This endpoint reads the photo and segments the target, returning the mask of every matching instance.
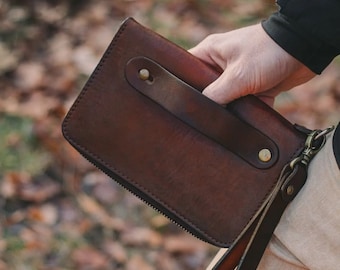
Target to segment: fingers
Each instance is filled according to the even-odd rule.
[[[206,63],[219,69],[223,72],[220,77],[203,91],[203,94],[218,103],[222,104],[226,104],[246,94],[254,93],[254,88],[258,85],[254,79],[256,76],[254,69],[250,66],[256,66],[257,62],[252,64],[249,62],[256,62],[254,58],[257,54],[253,52],[257,48],[243,41],[245,40],[249,41],[249,32],[254,33],[254,30],[258,32],[259,25],[238,31],[233,31],[220,34],[215,34],[211,35],[206,38],[196,46],[188,51]]]
[[[230,51],[231,46],[227,45],[229,44],[228,32],[223,34],[214,34],[210,35],[197,45],[189,50],[188,51],[195,56],[204,62],[212,66],[214,66],[222,70],[224,70],[226,67],[229,59],[232,54]]]
[[[271,106],[276,95],[293,87],[309,80],[315,76],[313,72],[285,51],[270,38],[264,31],[261,25],[256,25],[222,34],[215,34],[209,36],[195,47],[188,51],[208,64],[223,70],[221,76],[204,90],[203,94],[218,103],[225,105],[236,99],[249,94],[255,94]],[[251,35],[253,42],[248,42]]]
[[[196,46],[188,51],[204,62],[210,65],[218,68],[223,72],[220,77],[206,88],[202,93],[219,104],[226,104],[233,100],[243,95],[240,92],[240,88],[244,87],[244,84],[237,74],[238,72],[232,70],[232,66],[238,66],[234,65],[228,66],[228,62],[232,64],[234,59],[233,46],[230,46],[229,41],[228,34],[214,34],[209,36]]]
[[[212,59],[211,55],[210,54],[212,50],[213,49],[208,49],[211,47],[207,45],[206,44],[205,40],[204,40],[196,46],[188,50],[188,52],[189,52],[204,62],[210,64],[210,65],[214,65],[216,64]]]
[[[274,99],[280,92],[288,90],[297,85],[305,82],[311,79],[315,74],[304,70],[294,72],[293,69],[291,74],[270,74],[261,72],[259,68],[254,65],[249,65],[254,67],[247,67],[243,60],[242,64],[234,63],[230,64],[224,71],[219,78],[204,89],[203,94],[220,104],[225,105],[243,96],[250,94],[256,95],[265,102],[271,106],[273,105]]]
[[[247,91],[246,86],[243,80],[241,80],[235,76],[235,73],[226,69],[219,78],[212,83],[204,89],[203,94],[218,103],[224,105],[242,96],[243,93]]]

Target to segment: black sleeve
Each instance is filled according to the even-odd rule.
[[[278,0],[279,11],[271,16],[267,20],[262,23],[264,29],[272,39],[290,54],[303,63],[313,71],[319,74],[324,70],[335,57],[340,54],[340,0]]]

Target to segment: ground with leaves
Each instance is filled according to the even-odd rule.
[[[123,19],[130,16],[182,46],[188,49],[210,33],[225,31],[259,21],[275,8],[273,1],[265,0],[164,1],[146,0],[139,1],[129,0],[111,1],[107,0],[67,1],[42,0],[26,1],[22,0],[8,1],[0,0],[0,111],[0,269],[88,269],[191,270],[204,269],[215,252],[215,248],[194,238],[145,205],[98,171],[70,147],[61,136],[60,126],[62,119],[100,58]],[[290,120],[314,128],[321,128],[338,121],[339,114],[340,90],[339,65],[336,60],[323,74],[307,84],[282,95],[278,98],[276,108]]]

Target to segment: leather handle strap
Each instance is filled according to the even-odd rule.
[[[282,185],[278,185],[275,189],[274,193],[276,193],[266,207],[263,212],[260,220],[244,253],[238,266],[238,270],[243,270],[256,269],[277,225],[283,213],[289,202],[282,197],[281,190]],[[305,182],[307,178],[307,173],[306,169],[303,165],[299,165],[294,168],[294,170],[286,176],[283,177],[284,183],[289,182],[295,187],[299,185],[300,182]],[[282,192],[291,192],[286,190]]]
[[[271,195],[269,200],[258,219],[253,224],[246,232],[242,238],[237,242],[224,254],[213,268],[213,270],[234,270],[237,266],[237,270],[245,270],[256,269],[279,221],[284,211],[288,204],[295,196],[306,180],[307,176],[306,166],[298,165],[292,170],[283,170],[280,178]],[[292,188],[286,189],[282,189],[282,187],[287,186],[288,182],[290,187],[294,187],[295,191],[294,194],[290,194]]]
[[[268,202],[262,212],[259,219],[253,223],[257,224],[254,230],[252,226],[249,228],[242,239],[249,239],[248,243],[244,244],[244,240],[233,245],[221,258],[213,268],[213,270],[242,270],[251,270],[256,269],[270,240],[275,229],[287,205],[294,199],[305,183],[307,178],[307,169],[310,162],[315,155],[323,146],[326,140],[326,136],[334,127],[322,130],[311,131],[306,140],[305,148],[301,154],[284,167],[277,183],[271,194]],[[241,258],[238,262],[235,258]],[[247,237],[251,234],[250,238]],[[242,251],[242,257],[240,255]]]
[[[252,223],[251,227],[248,228],[223,254],[214,259],[215,261],[212,262],[206,270],[226,270],[235,269],[238,265],[241,260],[242,257],[255,229],[258,219],[256,219],[256,221]]]
[[[152,60],[145,57],[135,57],[128,62],[125,69],[125,75],[128,82],[137,90],[160,105],[182,121],[209,137],[246,161],[256,168],[263,169],[270,168],[277,160],[279,156],[278,149],[275,143],[264,134],[232,114],[231,112],[207,98],[200,92],[184,82],[157,63]],[[266,160],[259,158],[259,151],[266,149],[270,152],[270,157]],[[202,108],[206,108],[205,113],[201,113]],[[167,89],[163,92],[161,89]]]

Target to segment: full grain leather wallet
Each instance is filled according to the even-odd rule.
[[[215,103],[203,95],[201,91],[219,76],[219,72],[199,60],[183,49],[129,18],[122,25],[77,99],[66,116],[62,127],[64,136],[80,153],[101,170],[134,194],[197,237],[207,242],[220,247],[229,247],[254,227],[271,196],[279,178],[283,167],[303,151],[306,134],[296,128],[279,114],[254,96],[246,96],[231,103],[224,107]]]

